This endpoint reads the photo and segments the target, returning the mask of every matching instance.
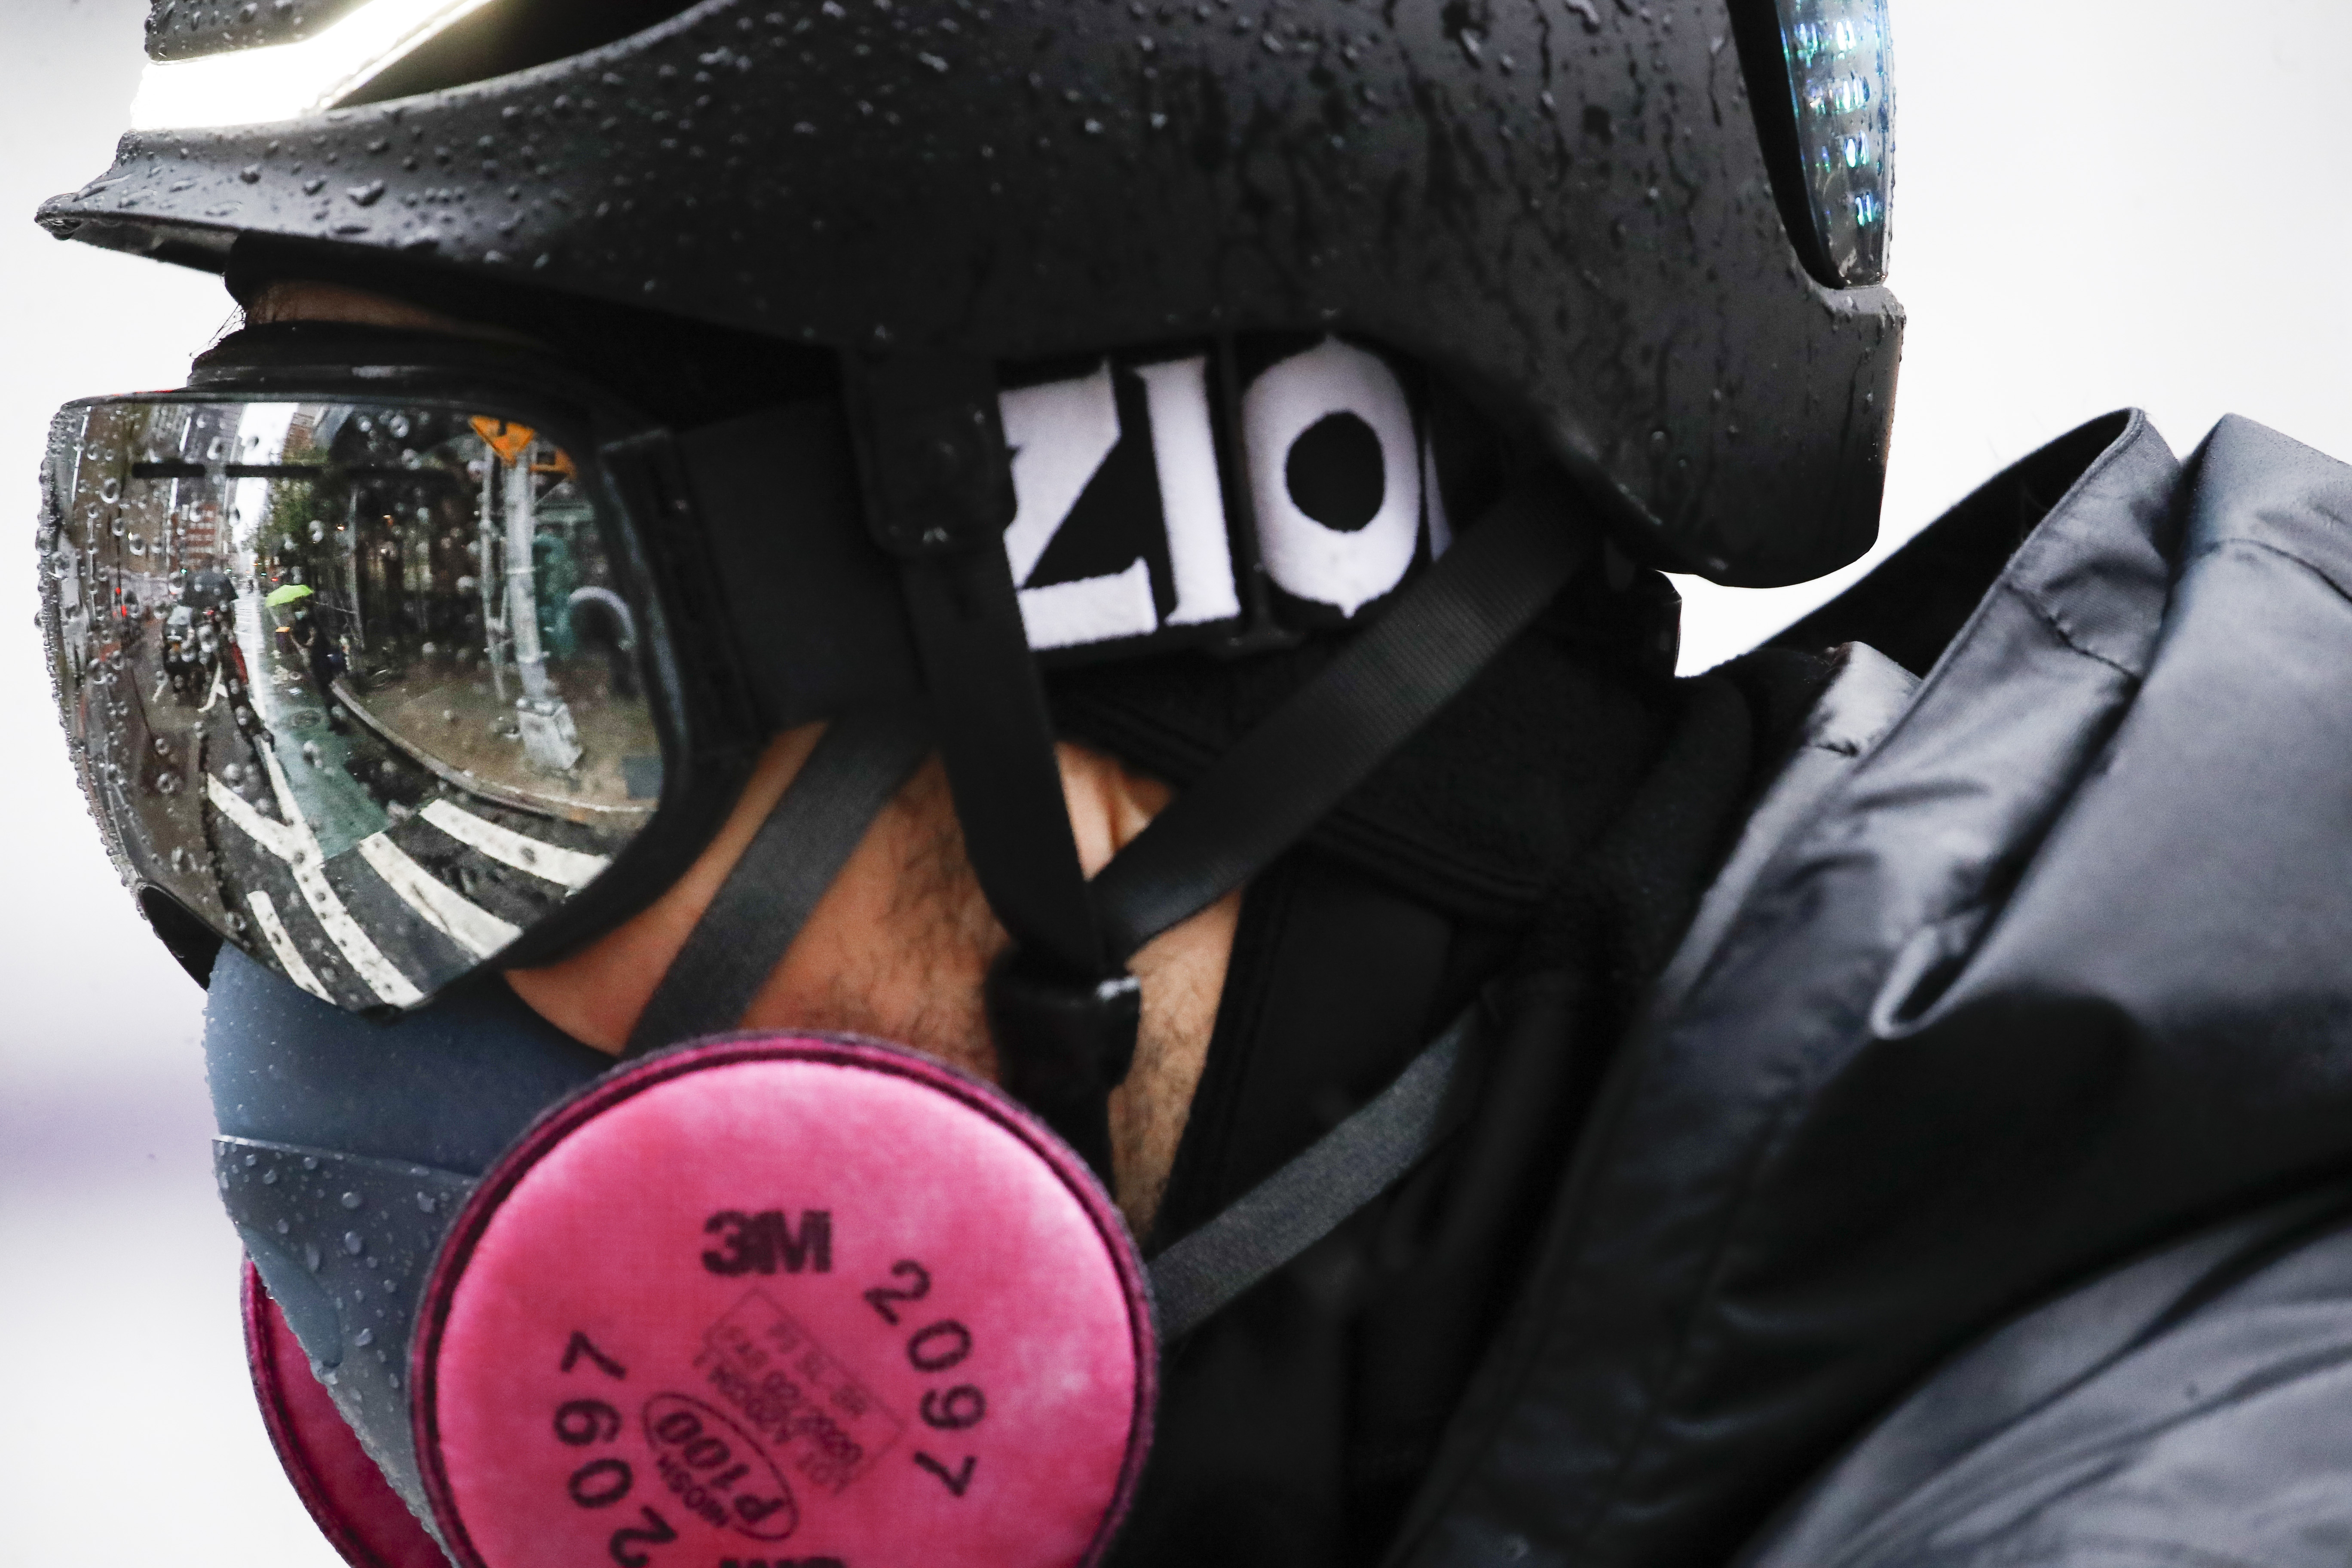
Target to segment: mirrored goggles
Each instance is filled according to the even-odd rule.
[[[659,810],[680,736],[661,699],[663,617],[604,475],[566,436],[496,401],[315,396],[231,400],[186,394],[77,402],[52,427],[40,536],[45,612],[59,703],[86,790],[124,874],[150,901],[158,894],[319,996],[346,1007],[408,1007],[515,945],[623,860]]]
[[[623,921],[676,880],[721,822],[765,736],[810,721],[926,701],[897,558],[869,531],[846,416],[836,397],[810,397],[672,433],[548,362],[516,351],[359,330],[265,328],[228,340],[186,390],[78,401],[56,417],[44,473],[43,615],[62,717],[92,810],[157,932],[198,970],[222,940],[346,1010],[411,1009],[476,970],[543,963]],[[1450,542],[1421,387],[1411,368],[1331,336],[1307,335],[1107,355],[1007,374],[1001,400],[1018,505],[1003,543],[1026,647],[1054,663],[1206,646],[1241,652],[1368,620]]]

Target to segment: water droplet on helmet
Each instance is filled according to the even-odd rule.
[[[355,1257],[360,1255],[364,1250],[364,1241],[361,1235],[355,1231],[347,1231],[342,1237],[343,1246],[347,1253]]]
[[[345,1191],[341,1197],[341,1205],[347,1210],[356,1210],[362,1206],[362,1198],[356,1191]]]

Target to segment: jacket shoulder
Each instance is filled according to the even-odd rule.
[[[1839,1461],[1743,1561],[1743,1568],[2175,1568],[2184,1563],[2320,1568],[2352,1557],[2352,1270],[2351,1190],[2340,1184],[2219,1226],[2097,1279],[2018,1319],[1926,1381]]]
[[[1515,1552],[1534,1561],[1725,1561],[1850,1442],[1970,1341],[2125,1259],[2352,1166],[2352,470],[2244,420],[2224,420],[2184,469],[2137,415],[2044,475],[2063,490],[1958,619],[1897,657],[1924,679],[1878,683],[1894,710],[1856,728],[1872,738],[1734,858],[1735,880],[1613,1061],[1498,1345],[1478,1374],[1399,1561],[1421,1568]],[[2178,1510],[2181,1541],[2206,1539],[2198,1480],[2183,1472],[2133,1528]],[[2252,1462],[2232,1472],[2247,1500],[2284,1466]],[[2131,1464],[2187,1464],[2189,1430]],[[2235,1354],[2193,1335],[2178,1353]]]

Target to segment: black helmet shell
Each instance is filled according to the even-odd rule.
[[[1806,270],[1783,227],[1725,0],[1586,0],[1107,4],[1099,0],[710,0],[611,47],[478,83],[261,126],[130,133],[106,175],[41,210],[58,235],[219,269],[240,237],[266,236],[429,268],[489,275],[858,354],[919,347],[1011,361],[1254,329],[1343,327],[1416,355],[1559,457],[1648,560],[1736,584],[1769,585],[1817,576],[1862,554],[1874,535],[1901,338],[1901,308],[1885,288],[1827,289]]]

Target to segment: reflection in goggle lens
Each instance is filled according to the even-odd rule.
[[[499,951],[593,879],[649,819],[663,783],[659,734],[646,700],[641,605],[607,548],[598,511],[567,452],[528,426],[450,406],[126,399],[68,408],[54,427],[45,479],[44,595],[61,707],[92,804],[129,881],[165,889],[217,931],[316,994],[347,1007],[411,1006]]]

